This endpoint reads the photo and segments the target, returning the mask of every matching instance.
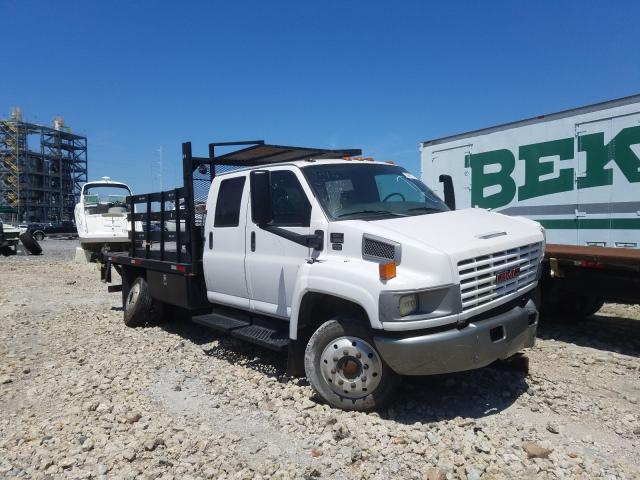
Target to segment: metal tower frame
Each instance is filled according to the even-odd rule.
[[[13,217],[19,222],[45,222],[53,220],[73,220],[73,209],[79,198],[82,185],[87,181],[87,137],[72,134],[67,127],[57,123],[55,128],[21,121],[20,117],[0,120],[0,214]]]

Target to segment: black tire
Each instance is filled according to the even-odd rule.
[[[39,241],[43,241],[45,237],[45,234],[41,231],[35,231],[32,235],[35,240]]]
[[[136,327],[143,326],[151,322],[155,319],[153,305],[153,300],[150,295],[148,284],[144,278],[138,276],[131,286],[124,299],[124,324],[130,327]]]
[[[554,313],[563,319],[570,321],[580,321],[596,313],[604,305],[604,299],[597,297],[591,297],[579,294],[567,292],[563,297],[560,303],[558,304]]]
[[[24,233],[20,234],[19,238],[22,243],[27,251],[33,255],[39,255],[42,253],[42,249],[36,240],[28,231]]]
[[[581,308],[582,317],[588,317],[593,315],[601,309],[604,304],[604,299],[596,297],[587,299]]]
[[[345,410],[368,411],[381,408],[390,400],[400,381],[400,376],[389,368],[376,350],[369,330],[365,327],[352,322],[340,320],[330,320],[321,325],[310,338],[305,350],[304,363],[306,376],[315,392],[330,405]],[[332,342],[337,351],[330,361],[335,361],[336,368],[345,359],[345,364],[356,363],[355,373],[344,382],[346,368],[331,369],[331,365],[327,365],[327,355],[331,352]],[[347,350],[337,346],[342,342],[352,342],[355,351],[362,349],[370,352],[368,359],[364,356],[355,358]],[[372,382],[377,382],[376,386],[370,389]]]

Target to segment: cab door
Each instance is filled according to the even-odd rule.
[[[252,310],[261,313],[282,318],[290,318],[292,298],[298,272],[307,257],[311,257],[311,249],[276,235],[260,228],[252,222],[249,208],[247,214],[247,277],[250,293]],[[295,171],[287,169],[275,169],[271,171],[273,221],[272,225],[300,234],[310,234],[310,229],[311,207],[309,197]]]
[[[246,278],[245,262],[246,248],[245,240],[246,234],[246,215],[249,195],[248,180],[246,174],[234,174],[229,176],[225,175],[218,184],[217,193],[210,194],[207,206],[208,213],[205,224],[205,243],[203,253],[203,263],[208,299],[213,302],[245,309],[249,309],[249,297]]]

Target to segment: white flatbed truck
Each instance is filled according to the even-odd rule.
[[[640,94],[601,103],[423,142],[421,146],[422,180],[436,193],[454,198],[458,207],[480,207],[504,214],[523,216],[536,220],[546,229],[547,239],[546,258],[541,282],[542,310],[551,314],[583,318],[596,312],[606,300],[627,303],[640,303]]]
[[[128,197],[130,222],[134,225],[130,252],[104,254],[102,280],[110,283],[112,267],[121,275],[122,285],[110,285],[109,291],[122,290],[125,323],[130,326],[143,325],[167,307],[192,321],[276,351],[287,351],[289,375],[306,375],[314,390],[331,405],[344,409],[367,410],[377,408],[390,398],[401,375],[432,375],[480,368],[535,344],[538,314],[530,297],[537,284],[544,247],[543,231],[537,222],[473,209],[452,211],[418,179],[397,165],[361,159],[359,150],[330,150],[272,145],[256,142],[210,143],[208,157],[192,157],[190,142],[183,144],[184,186],[174,190]],[[216,157],[216,147],[245,146]],[[206,196],[206,212],[196,214],[194,207]],[[177,222],[174,232],[163,227],[167,221]],[[146,226],[141,233],[134,230],[137,221]],[[179,210],[166,205],[185,205]]]

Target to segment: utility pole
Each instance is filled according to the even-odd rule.
[[[158,150],[159,154],[159,175],[160,191],[164,191],[163,184],[163,148],[161,144]]]

